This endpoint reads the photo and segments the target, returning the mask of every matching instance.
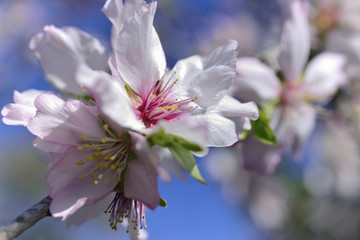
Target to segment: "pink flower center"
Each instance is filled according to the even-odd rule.
[[[194,98],[187,98],[182,100],[178,99],[177,94],[172,90],[177,83],[179,79],[173,80],[175,71],[168,80],[164,80],[164,77],[157,81],[152,85],[144,96],[140,96],[140,95],[131,90],[131,93],[128,89],[128,94],[133,104],[136,109],[136,113],[138,117],[144,124],[146,128],[156,125],[158,121],[163,120],[170,121],[177,118],[182,115],[192,111],[195,107],[188,105],[197,99],[198,95]]]
[[[139,229],[147,228],[146,224],[145,215],[144,205],[140,202],[135,200],[129,199],[124,196],[123,192],[117,192],[113,200],[105,211],[105,213],[110,213],[109,222],[112,229],[117,230],[117,224],[122,222],[127,218],[129,224],[127,230],[128,233],[130,228],[131,227],[139,233]]]

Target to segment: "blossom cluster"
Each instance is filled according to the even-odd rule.
[[[31,39],[29,47],[41,64],[47,80],[56,88],[57,92],[41,91],[32,89],[21,92],[14,91],[14,102],[3,107],[1,112],[4,124],[25,126],[36,137],[32,143],[35,147],[49,154],[49,168],[46,180],[52,200],[50,210],[52,216],[63,221],[68,225],[78,225],[105,212],[109,217],[110,228],[117,230],[119,223],[125,224],[129,233],[137,235],[146,227],[145,208],[154,209],[167,204],[160,194],[158,188],[158,179],[169,182],[174,171],[186,171],[199,182],[206,183],[201,174],[194,156],[203,157],[207,155],[210,147],[220,148],[225,157],[217,156],[210,171],[218,180],[230,182],[237,188],[242,188],[244,169],[261,174],[270,174],[275,172],[285,153],[290,152],[295,159],[302,159],[304,146],[314,130],[319,117],[327,117],[331,126],[345,121],[347,114],[329,110],[328,105],[340,90],[358,88],[358,59],[353,61],[346,52],[353,51],[343,46],[356,46],[358,36],[351,38],[353,44],[339,44],[343,39],[339,29],[331,31],[339,24],[349,25],[350,21],[331,8],[313,10],[307,1],[295,0],[290,3],[278,46],[274,52],[261,53],[258,57],[240,56],[237,51],[241,48],[235,40],[229,40],[221,46],[217,46],[206,56],[196,55],[180,60],[170,70],[160,39],[154,26],[154,18],[157,7],[156,0],[149,3],[143,0],[107,0],[102,10],[112,25],[110,54],[98,39],[75,27],[58,27],[48,25]],[[245,168],[237,171],[240,162]],[[352,93],[351,102],[358,100]],[[355,106],[350,104],[352,114]]]
[[[162,161],[170,155],[170,161],[175,161],[200,182],[205,182],[200,173],[193,155],[206,156],[208,147],[228,147],[238,141],[241,133],[251,128],[250,120],[258,119],[258,109],[254,102],[241,103],[227,93],[236,75],[237,41],[229,41],[205,57],[196,55],[179,61],[172,69],[168,70],[162,45],[153,24],[157,3],[140,0],[108,0],[103,7],[103,11],[113,25],[111,38],[112,52],[109,56],[100,41],[83,31],[74,27],[65,27],[45,26],[44,31],[33,37],[30,42],[30,47],[40,62],[47,78],[63,95],[31,89],[20,93],[15,91],[14,102],[2,108],[3,122],[10,125],[24,125],[36,138],[32,145],[50,154],[49,169],[46,180],[50,190],[51,203],[50,210],[53,217],[76,225],[103,212],[108,213],[110,225],[114,230],[124,220],[128,222],[128,230],[137,232],[146,227],[145,216],[145,207],[152,209],[166,205],[166,201],[160,197],[157,185],[158,176],[165,180],[169,180],[169,173],[162,165]]]

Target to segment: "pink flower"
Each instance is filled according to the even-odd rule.
[[[236,41],[231,41],[215,50],[208,57],[193,56],[179,61],[171,71],[167,71],[165,56],[158,36],[153,26],[153,20],[156,9],[157,3],[153,1],[149,4],[142,0],[121,1],[109,0],[105,4],[103,10],[113,24],[112,39],[113,53],[108,62],[111,74],[107,74],[100,63],[104,62],[101,48],[96,40],[82,32],[73,28],[57,29],[53,26],[44,28],[45,34],[41,33],[33,38],[31,46],[37,54],[43,66],[51,66],[44,69],[49,77],[54,76],[59,81],[53,81],[57,87],[67,92],[79,93],[79,86],[83,86],[82,92],[88,93],[95,98],[97,102],[107,102],[99,105],[99,111],[109,117],[109,121],[113,121],[126,118],[122,125],[137,131],[148,132],[153,128],[157,127],[161,121],[173,122],[184,120],[209,129],[209,133],[204,146],[229,146],[236,142],[243,129],[250,129],[249,121],[258,117],[257,106],[253,103],[247,103],[243,104],[229,96],[227,92],[236,74]],[[113,111],[119,106],[134,111],[125,117],[121,112]],[[59,65],[64,66],[64,71],[54,73],[53,68]],[[62,49],[61,58],[55,57],[58,49]],[[63,65],[64,61],[71,63],[71,66]],[[99,91],[100,87],[110,91]],[[69,77],[62,73],[66,72]]]
[[[343,70],[345,59],[343,55],[327,52],[318,55],[310,61],[304,71],[304,67],[309,57],[310,47],[309,27],[307,22],[308,6],[305,2],[295,1],[292,5],[290,18],[285,22],[278,60],[283,78],[281,82],[273,70],[256,59],[250,58],[239,58],[237,64],[237,70],[238,76],[232,90],[235,96],[242,97],[248,100],[253,100],[263,106],[271,102],[277,104],[271,115],[271,126],[277,136],[278,142],[278,147],[266,146],[250,138],[244,142],[243,152],[246,167],[264,173],[271,173],[280,161],[282,153],[288,146],[292,146],[294,152],[298,152],[301,145],[314,128],[316,117],[316,104],[326,104],[346,79]]]
[[[134,132],[117,132],[99,118],[95,106],[88,106],[77,100],[64,101],[52,94],[42,94],[36,99],[34,104],[38,112],[28,123],[28,128],[45,147],[41,148],[49,152],[62,153],[61,158],[51,162],[50,169],[47,176],[47,182],[50,188],[50,195],[53,199],[50,208],[52,215],[65,221],[69,220],[81,207],[96,204],[112,192],[116,192],[114,203],[122,202],[126,205],[120,204],[115,219],[111,214],[112,227],[116,228],[117,220],[131,211],[135,214],[143,214],[143,204],[152,209],[158,205],[160,200],[157,188],[157,174],[156,165],[159,160],[157,153],[150,148],[144,136]],[[138,221],[139,227],[142,221]]]

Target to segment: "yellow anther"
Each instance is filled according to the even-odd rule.
[[[85,163],[81,160],[80,160],[75,163],[78,165],[83,165]]]
[[[195,100],[197,100],[199,96],[198,93],[195,97]]]
[[[98,179],[100,179],[104,176],[101,174],[100,174],[98,175]]]
[[[109,140],[107,139],[109,138],[105,137],[100,139],[101,143],[105,143]]]
[[[79,138],[83,141],[84,141],[88,138],[86,136],[82,136]]]
[[[116,183],[117,182],[120,182],[122,180],[120,179],[122,178],[118,177],[114,179]]]
[[[109,128],[110,127],[106,124],[104,124],[103,127],[106,132]]]
[[[104,168],[107,168],[108,167],[108,163],[101,163],[100,166]]]
[[[166,72],[169,72],[168,68],[167,70],[166,68]]]
[[[100,165],[98,168],[97,166],[96,172],[99,172],[101,169]]]
[[[95,172],[94,174],[93,172],[90,176],[91,178],[95,178],[96,176]]]
[[[82,89],[82,92],[85,93],[87,91],[84,89]]]
[[[116,165],[113,164],[109,167],[113,170],[117,169],[116,168]]]
[[[97,179],[96,181],[95,179],[94,184],[97,185],[98,183]]]
[[[84,174],[81,174],[77,177],[82,178],[86,177],[85,176]]]
[[[90,145],[88,144],[83,144],[83,147],[86,148],[90,148]]]
[[[83,147],[79,146],[78,145],[77,150],[81,151],[84,150]]]
[[[86,161],[90,161],[94,160],[93,156],[91,155],[87,156],[86,156],[85,160],[86,158]]]
[[[105,179],[104,183],[105,181],[105,183],[109,183],[109,179]]]
[[[115,156],[113,156],[109,157],[110,162],[111,161],[114,161],[115,160]]]

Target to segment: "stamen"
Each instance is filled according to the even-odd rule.
[[[109,220],[109,224],[112,229],[117,230],[117,224],[123,222],[127,217],[129,224],[126,231],[128,234],[131,226],[139,234],[140,229],[147,228],[146,224],[144,206],[142,203],[135,200],[129,199],[124,196],[123,192],[115,193],[115,196],[113,200],[105,211],[105,212],[110,214]]]

